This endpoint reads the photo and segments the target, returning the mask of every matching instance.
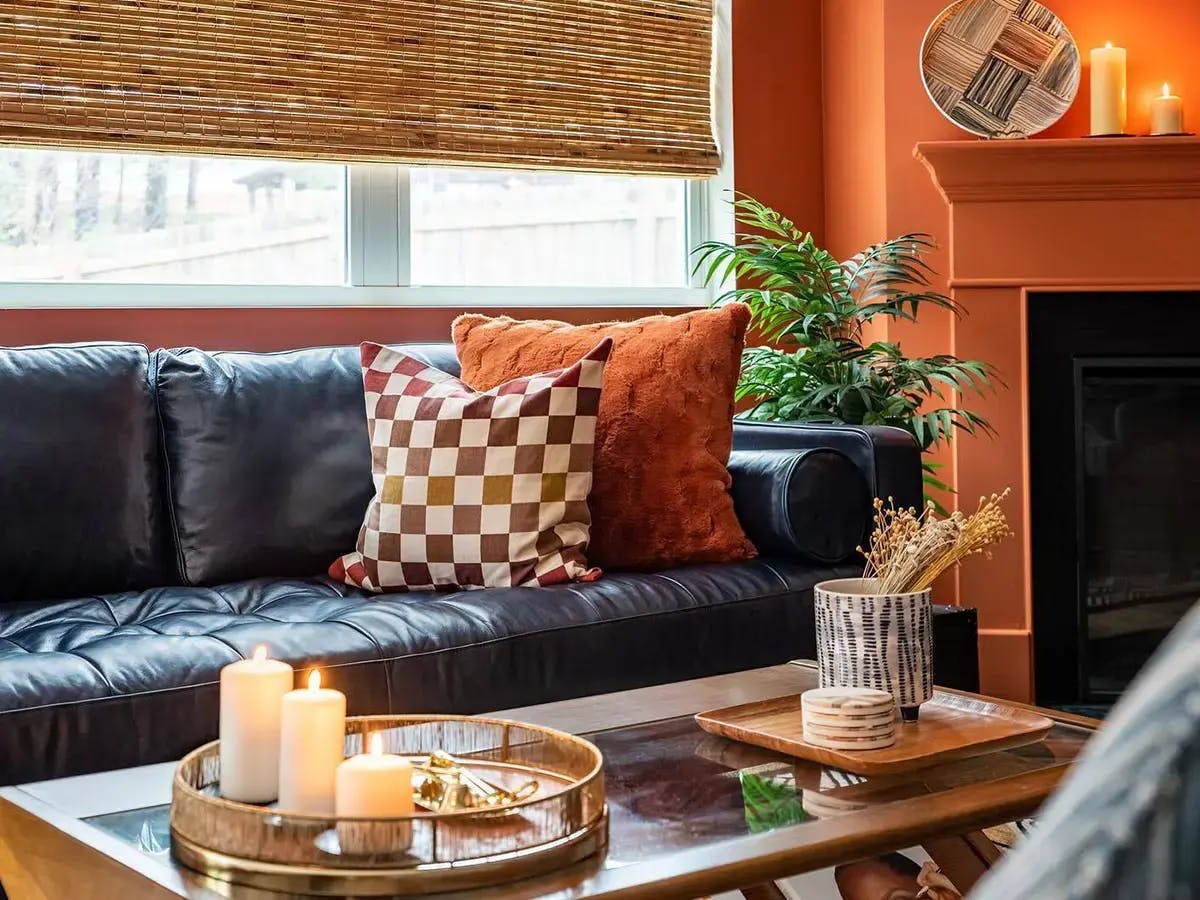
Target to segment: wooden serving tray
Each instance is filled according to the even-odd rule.
[[[697,713],[695,719],[704,731],[862,775],[879,775],[903,773],[950,761],[1038,742],[1054,726],[1052,720],[1031,711],[999,702],[935,691],[933,699],[922,705],[918,723],[897,722],[897,741],[889,748],[861,751],[841,751],[816,747],[803,741],[800,694]]]

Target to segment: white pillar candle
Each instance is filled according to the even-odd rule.
[[[1091,50],[1091,134],[1097,135],[1125,134],[1127,113],[1126,58],[1126,48],[1115,47],[1109,41],[1104,47]]]
[[[344,757],[346,698],[340,691],[321,688],[320,674],[317,669],[309,675],[308,688],[290,691],[282,698],[280,743],[279,807],[286,811],[314,815],[332,815],[334,811],[336,772]]]
[[[1153,101],[1151,133],[1156,135],[1179,134],[1184,132],[1182,99],[1178,96],[1171,94],[1169,84],[1164,83],[1162,95]]]
[[[282,661],[268,659],[266,646],[258,646],[250,659],[239,660],[224,667],[220,674],[220,788],[222,796],[231,800],[250,803],[268,803],[278,797],[281,706],[284,695],[293,688],[293,668]]]
[[[370,736],[369,752],[346,759],[337,769],[336,784],[336,814],[339,819],[385,819],[412,815],[414,811],[412,779],[413,767],[406,758],[383,752],[382,735],[377,733]],[[339,844],[344,852],[357,854],[391,852],[405,849],[411,842],[411,825],[407,822],[366,822],[338,821]]]

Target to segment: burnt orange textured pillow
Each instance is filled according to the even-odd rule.
[[[606,370],[597,426],[592,490],[588,500],[593,520],[588,558],[607,569],[657,569],[676,564],[744,560],[757,553],[736,519],[726,467],[732,444],[733,398],[749,315],[746,305],[733,304],[674,316],[654,316],[632,322],[575,325],[554,321],[524,321],[467,314],[454,321],[453,334],[465,383],[482,392],[512,379],[566,367],[607,337],[615,342]]]

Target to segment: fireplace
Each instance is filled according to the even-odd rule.
[[[1102,704],[1114,701],[1176,622],[1200,596],[1200,528],[1195,517],[1200,508],[1200,347],[1193,336],[1200,331],[1200,294],[1183,292],[1037,294],[1028,299],[1030,514],[1036,695],[1041,702]]]
[[[981,683],[988,694],[1055,703],[1101,701],[1119,691],[1132,671],[1190,597],[1196,536],[1187,518],[1198,497],[1191,466],[1200,353],[1200,256],[1193,241],[1200,215],[1200,138],[1098,140],[952,141],[921,144],[916,150],[949,208],[945,223],[929,223],[948,244],[950,289],[968,314],[949,323],[949,344],[960,357],[986,359],[996,366],[1007,387],[971,404],[995,426],[996,438],[972,437],[957,440],[948,469],[961,498],[970,499],[1008,485],[1014,490],[1008,516],[1017,538],[998,546],[991,564],[964,567],[953,583],[959,601],[979,609]]]

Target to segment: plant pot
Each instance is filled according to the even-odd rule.
[[[916,721],[920,705],[933,697],[933,680],[931,590],[897,594],[880,594],[878,579],[852,578],[822,582],[814,588],[817,651],[821,687],[868,687],[892,693],[905,721]]]

